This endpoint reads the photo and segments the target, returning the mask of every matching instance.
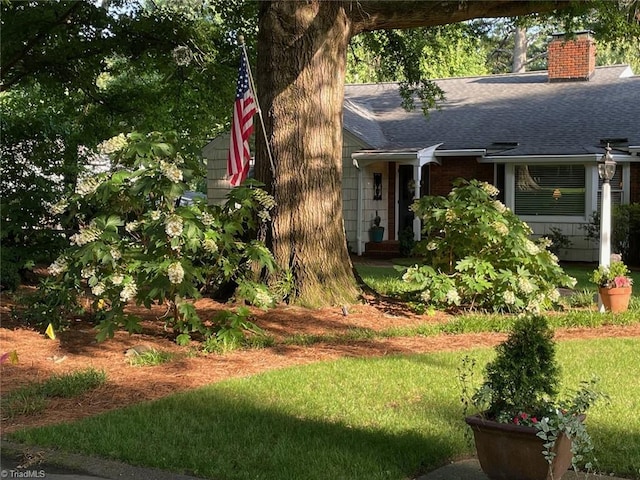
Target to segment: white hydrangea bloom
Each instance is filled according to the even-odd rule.
[[[115,260],[119,260],[122,256],[121,252],[119,251],[117,247],[111,247],[110,252],[111,257]]]
[[[493,204],[496,209],[499,213],[504,213],[508,211],[508,209],[502,202],[498,200],[494,200]]]
[[[79,178],[76,185],[75,192],[79,195],[83,197],[93,194],[96,191],[100,184],[99,178],[94,176],[89,177],[85,177]]]
[[[165,161],[160,161],[160,167],[161,171],[164,176],[174,183],[178,183],[183,180],[183,175],[181,170],[175,165],[169,163]]]
[[[455,221],[458,217],[455,211],[452,210],[448,208],[445,214],[445,218],[447,222],[451,222]]]
[[[65,212],[69,204],[67,200],[66,199],[62,199],[55,203],[56,204],[49,205],[49,213],[53,215],[59,215]]]
[[[427,245],[427,247],[426,247],[428,251],[433,251],[437,249],[437,245],[435,241],[430,241]]]
[[[452,288],[447,292],[446,297],[447,303],[457,305],[461,304],[460,303],[460,298],[459,294],[456,289]]]
[[[161,211],[157,210],[153,210],[155,211],[151,211],[150,215],[152,220],[156,221],[160,219],[161,217]]]
[[[123,149],[127,144],[127,140],[124,134],[120,134],[105,141],[98,145],[98,149],[100,153],[108,155],[119,151]]]
[[[201,218],[203,225],[207,226],[211,226],[214,222],[214,217],[208,212],[203,212]]]
[[[499,194],[499,190],[494,186],[486,182],[482,182],[481,187],[489,196],[494,197],[498,195]]]
[[[538,246],[542,249],[546,249],[552,246],[553,242],[550,238],[546,237],[540,237],[538,240]]]
[[[539,247],[529,239],[525,239],[525,250],[531,255],[535,255],[539,253],[540,251]]]
[[[204,250],[210,253],[216,253],[218,250],[218,246],[216,242],[212,239],[208,238],[205,238],[202,244]]]
[[[100,282],[93,286],[91,290],[93,295],[97,296],[101,296],[104,292],[106,288],[104,282]]]
[[[102,234],[102,230],[95,226],[95,222],[91,222],[87,227],[81,227],[79,232],[73,235],[69,239],[72,245],[82,246],[94,241],[98,239]]]
[[[86,266],[81,269],[81,277],[85,279],[91,278],[91,277],[95,275],[95,268],[92,266]]]
[[[183,282],[184,276],[184,271],[182,266],[180,262],[175,262],[170,264],[167,271],[169,280],[173,284],[179,284]]]
[[[535,287],[533,283],[528,279],[524,277],[519,277],[518,280],[518,286],[519,290],[525,294],[529,294],[532,293]]]
[[[255,300],[254,300],[257,305],[269,305],[273,304],[273,299],[269,293],[262,290],[258,290],[256,293]]]
[[[431,294],[430,290],[426,289],[427,290],[423,290],[420,295],[422,301],[427,302],[429,302],[431,298]]]
[[[130,281],[132,282],[127,283],[124,287],[120,293],[120,299],[124,302],[128,301],[133,298],[134,298],[137,293],[137,286],[134,281]]]
[[[124,278],[122,275],[118,274],[113,274],[111,277],[111,282],[115,285],[119,285],[123,283]]]
[[[503,294],[503,299],[506,305],[514,305],[516,301],[516,297],[513,291],[509,290],[506,290]]]
[[[177,237],[181,235],[183,230],[183,222],[182,218],[176,215],[172,215],[172,216],[166,219],[165,226],[165,231],[169,237]]]
[[[130,233],[134,232],[139,229],[140,223],[137,221],[132,221],[125,224],[125,230]]]
[[[64,257],[60,256],[48,267],[48,271],[51,276],[56,276],[68,270],[68,265],[67,261]]]
[[[501,236],[506,236],[509,232],[508,226],[499,221],[495,221],[492,225],[496,232]]]
[[[547,294],[548,298],[553,302],[557,302],[560,298],[560,294],[558,290],[559,289],[552,289],[547,292]]]

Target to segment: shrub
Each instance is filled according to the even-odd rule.
[[[612,240],[611,245],[613,251],[621,254],[623,261],[630,265],[640,265],[640,203],[633,203],[622,205],[614,205],[612,212]],[[600,214],[596,211],[591,216],[590,222],[583,227],[586,233],[586,238],[599,243],[600,231]]]
[[[186,344],[194,331],[207,336],[211,334],[188,300],[198,298],[203,290],[217,290],[229,284],[241,285],[252,280],[254,264],[271,269],[274,263],[271,255],[262,243],[252,239],[262,223],[268,220],[273,201],[255,182],[231,190],[225,205],[212,207],[200,202],[182,206],[180,200],[199,166],[182,158],[177,137],[172,133],[157,133],[143,134],[134,132],[126,136],[120,135],[102,144],[102,153],[110,156],[111,168],[107,173],[81,175],[73,193],[51,208],[58,213],[71,216],[77,220],[78,230],[69,238],[70,246],[49,268],[50,273],[60,282],[75,290],[86,288],[97,317],[100,340],[110,337],[118,327],[124,327],[130,332],[140,331],[139,319],[124,313],[125,305],[131,300],[150,308],[154,303],[167,307],[165,322],[178,334],[177,343]]]
[[[550,241],[544,237],[535,242],[529,239],[532,230],[497,199],[498,189],[486,183],[477,181],[456,180],[453,189],[447,197],[422,197],[411,207],[423,222],[423,237],[413,251],[424,258],[422,265],[415,265],[405,272],[403,279],[414,284],[420,301],[439,308],[462,308],[517,312],[526,310],[535,311],[551,307],[559,298],[557,286],[575,286],[575,279],[567,276],[559,265],[557,257],[549,251]]]

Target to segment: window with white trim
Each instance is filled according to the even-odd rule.
[[[612,205],[618,205],[622,204],[624,188],[624,165],[618,165],[615,172],[614,177],[610,180],[611,192],[611,197]],[[597,211],[601,211],[601,201],[602,187],[603,181],[598,177],[597,205]]]
[[[515,165],[515,193],[514,197],[515,203],[514,211],[517,215],[534,216],[585,216],[586,181],[585,166],[572,164],[566,165],[530,164],[530,165]]]

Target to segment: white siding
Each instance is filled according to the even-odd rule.
[[[226,200],[226,195],[230,192],[231,188],[227,175],[227,156],[230,138],[229,134],[225,133],[212,141],[203,148],[202,153],[203,157],[207,160],[207,196],[209,205],[222,205]]]

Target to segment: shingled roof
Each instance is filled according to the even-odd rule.
[[[368,150],[392,150],[419,149],[442,143],[438,150],[487,149],[487,156],[495,157],[506,156],[577,155],[602,152],[601,140],[620,139],[624,145],[640,146],[640,76],[634,76],[627,65],[597,67],[588,81],[549,82],[546,70],[527,73],[444,79],[435,81],[445,93],[446,100],[426,118],[419,107],[410,113],[402,109],[398,83],[347,85],[345,90],[344,127],[361,140]]]

